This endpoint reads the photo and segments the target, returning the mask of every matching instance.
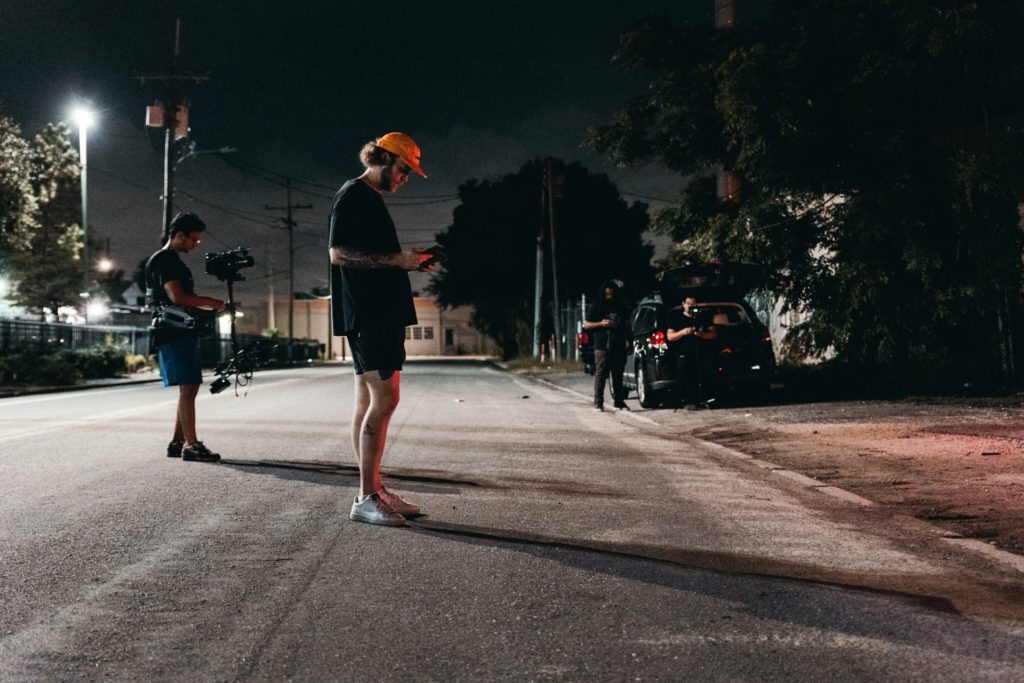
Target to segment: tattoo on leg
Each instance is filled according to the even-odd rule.
[[[363,433],[367,435],[372,436],[376,435],[376,432],[373,426],[369,422],[364,426]]]

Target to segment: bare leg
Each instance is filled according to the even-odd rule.
[[[399,402],[399,388],[400,372],[396,372],[387,379],[381,379],[377,371],[368,371],[361,376],[369,397],[369,404],[364,414],[358,439],[358,445],[360,476],[360,496],[378,491],[381,484],[380,470],[389,422]],[[359,397],[357,388],[357,405]]]
[[[196,433],[196,419],[195,402],[201,385],[180,385],[175,430],[175,438],[178,439],[179,435],[186,444],[195,444],[198,440]]]
[[[355,458],[357,464],[361,461],[360,438],[365,417],[370,405],[370,394],[365,379],[365,375],[354,374],[355,384],[355,397],[353,414],[351,426],[352,436],[352,442]]]

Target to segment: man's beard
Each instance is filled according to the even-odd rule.
[[[394,182],[393,174],[394,166],[386,166],[381,174],[380,185],[381,190],[387,192],[391,192],[393,188]]]

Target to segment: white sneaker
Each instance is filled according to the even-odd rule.
[[[409,503],[401,498],[399,495],[382,484],[378,492],[381,498],[396,512],[402,515],[416,515],[420,514],[420,510],[419,506]]]
[[[350,519],[354,521],[390,526],[404,526],[406,521],[404,517],[396,511],[375,492],[362,498],[356,497],[351,508]]]

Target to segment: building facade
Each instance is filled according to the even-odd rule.
[[[473,309],[469,306],[445,310],[441,308],[433,297],[414,297],[418,324],[406,328],[406,352],[409,357],[472,355],[497,355],[497,348],[493,341],[471,326]],[[312,298],[294,300],[292,325],[295,337],[319,340],[325,358],[346,360],[349,355],[346,338],[331,335],[329,299]],[[268,329],[277,329],[282,336],[287,336],[289,324],[288,301],[279,299],[262,307],[246,307],[243,316],[237,319],[238,332],[259,334]]]

